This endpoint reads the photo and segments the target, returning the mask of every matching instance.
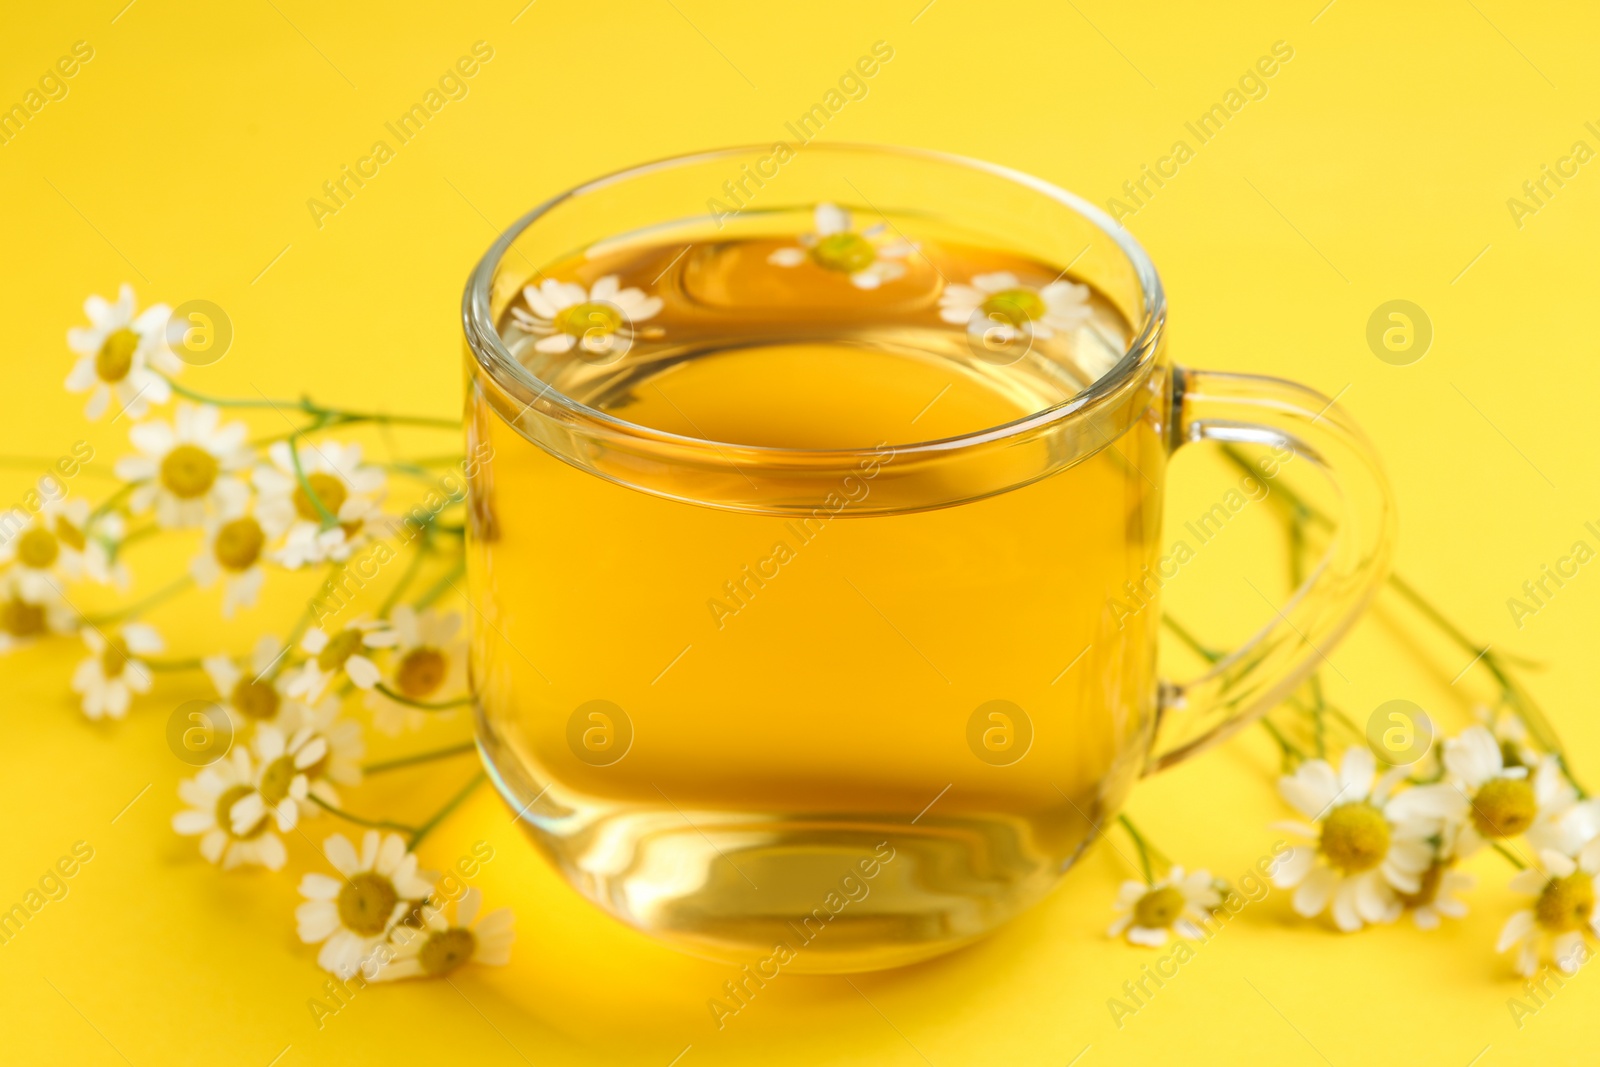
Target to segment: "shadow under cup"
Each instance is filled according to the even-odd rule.
[[[996,167],[937,155],[861,147],[807,146],[796,150],[736,149],[656,163],[585,185],[530,212],[488,251],[466,293],[474,676],[482,751],[502,795],[572,885],[614,916],[680,949],[754,966],[761,974],[879,969],[927,958],[980,936],[1043,897],[1142,771],[1156,712],[1156,607],[1127,616],[1111,607],[1157,558],[1171,378],[1159,352],[1165,309],[1159,281],[1142,251],[1095,208],[1042,182]],[[814,451],[715,442],[635,424],[578,398],[621,395],[673,358],[636,349],[602,360],[513,357],[498,328],[520,291],[547,271],[636,242],[689,244],[795,235],[819,203],[838,203],[923,245],[991,248],[1055,267],[1092,286],[1130,325],[1122,359],[1076,394],[1000,426],[937,441],[884,440],[869,448]]]

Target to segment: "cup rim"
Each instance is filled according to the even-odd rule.
[[[503,388],[514,384],[534,393],[524,412],[548,403],[573,419],[626,439],[707,453],[707,459],[725,461],[730,451],[780,462],[786,457],[832,460],[847,463],[878,454],[873,447],[838,449],[795,448],[720,441],[669,432],[624,419],[576,400],[531,374],[506,348],[494,323],[490,297],[494,274],[514,240],[561,203],[605,187],[667,169],[768,150],[768,145],[744,144],[663,157],[596,177],[549,198],[513,222],[492,244],[469,275],[462,303],[463,327],[469,348],[481,369]],[[937,150],[857,142],[832,142],[807,146],[807,152],[858,153],[906,157],[970,168],[1013,182],[1074,211],[1110,238],[1128,260],[1140,285],[1143,317],[1117,363],[1087,388],[1061,402],[998,425],[953,436],[909,443],[889,442],[900,456],[943,454],[1029,435],[1084,414],[1101,400],[1121,393],[1124,385],[1154,362],[1166,317],[1165,289],[1150,257],[1136,239],[1097,206],[1052,182],[1004,165]]]

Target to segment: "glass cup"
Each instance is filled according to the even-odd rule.
[[[528,212],[488,250],[465,290],[473,669],[481,753],[497,787],[537,844],[577,890],[614,916],[679,949],[772,972],[850,972],[912,963],[974,940],[1043,897],[1116,811],[1135,780],[1227,737],[1289,693],[1340,638],[1385,576],[1393,535],[1393,504],[1372,448],[1330,399],[1286,380],[1171,367],[1163,353],[1167,309],[1159,276],[1139,244],[1092,205],[1043,181],[999,166],[927,152],[859,145],[727,149],[653,163],[585,184]],[[908,424],[903,438],[852,450],[771,447],[664,431],[578,397],[619,396],[661,369],[661,357],[623,343],[605,311],[560,361],[508,343],[498,326],[525,284],[630,243],[787,236],[822,203],[849,204],[929,248],[953,242],[1027,256],[1093,286],[1129,327],[1097,377],[1040,409],[978,431],[926,441]],[[1157,671],[1162,490],[1169,453],[1198,439],[1257,445],[1263,480],[1291,456],[1324,468],[1339,494],[1339,525],[1319,566],[1251,641],[1192,681],[1160,681]],[[973,373],[1010,373],[985,340],[971,349]]]

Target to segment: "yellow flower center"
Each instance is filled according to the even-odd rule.
[[[1484,784],[1477,792],[1472,801],[1472,820],[1477,830],[1485,837],[1494,838],[1512,837],[1525,831],[1531,826],[1537,813],[1537,801],[1532,785],[1524,778],[1494,778]]]
[[[64,543],[76,551],[83,551],[86,546],[86,538],[84,533],[63,515],[58,515],[56,522],[56,536]]]
[[[362,647],[362,633],[358,629],[348,628],[333,636],[318,655],[316,661],[319,668],[324,671],[334,671],[343,666],[346,661]]]
[[[338,894],[338,908],[341,924],[350,931],[365,936],[375,936],[384,934],[399,897],[391,879],[370,871],[351,876]]]
[[[1559,932],[1579,930],[1588,926],[1596,908],[1596,894],[1593,877],[1580,870],[1565,877],[1552,879],[1544,888],[1537,899],[1534,910],[1538,923],[1548,931]]]
[[[433,693],[443,682],[448,665],[445,655],[438,650],[428,647],[418,647],[406,652],[396,671],[396,683],[402,694],[413,699],[421,699]]]
[[[1146,892],[1137,902],[1134,909],[1135,922],[1138,926],[1146,928],[1168,928],[1181,914],[1185,906],[1186,900],[1180,891],[1169,885]]]
[[[607,335],[616,333],[623,324],[623,315],[619,309],[608,304],[593,302],[584,302],[567,307],[556,314],[553,324],[558,331],[579,338],[594,334]]]
[[[476,947],[476,939],[471,931],[462,927],[452,927],[445,930],[432,932],[419,951],[418,960],[424,974],[431,977],[439,977],[453,972],[471,959]]]
[[[1043,317],[1047,309],[1043,300],[1035,291],[1019,288],[996,293],[984,301],[980,308],[985,320],[1002,322],[1020,330],[1029,322]]]
[[[171,493],[181,499],[191,499],[204,495],[214,484],[220,468],[217,458],[204,449],[192,444],[184,443],[176,446],[163,458],[160,467],[160,481]]]
[[[254,791],[251,787],[244,785],[235,785],[224,792],[219,798],[216,806],[215,817],[218,826],[236,840],[250,840],[260,836],[267,829],[267,816],[263,815],[256,824],[241,834],[236,834],[233,829],[231,810],[236,803]]]
[[[254,565],[259,558],[265,541],[265,533],[255,517],[245,516],[225,523],[218,530],[213,547],[215,557],[222,566],[234,571],[244,571]]]
[[[1379,865],[1386,855],[1390,844],[1390,830],[1386,819],[1380,811],[1364,800],[1335,807],[1323,822],[1319,844],[1320,850],[1332,866],[1347,875],[1369,870]]]
[[[102,673],[106,679],[113,679],[121,676],[130,661],[130,653],[124,640],[118,636],[110,639],[101,654]]]
[[[37,635],[45,630],[46,626],[45,612],[42,606],[29,603],[14,595],[0,606],[0,629],[15,637],[25,637]]]
[[[269,720],[277,714],[282,697],[271,684],[242,677],[233,686],[230,696],[230,702],[240,713],[249,718],[259,720]]]
[[[294,779],[297,773],[292,756],[284,755],[272,761],[262,771],[259,790],[263,798],[269,806],[275,806],[288,796]]]
[[[1423,872],[1419,879],[1419,887],[1416,892],[1410,893],[1400,890],[1395,890],[1397,896],[1407,908],[1418,908],[1431,904],[1437,899],[1443,875],[1447,869],[1446,865],[1436,860]]]
[[[811,249],[810,254],[814,262],[825,269],[853,274],[870,267],[877,258],[876,250],[868,240],[858,234],[850,232],[841,232],[824,237]]]
[[[348,491],[342,479],[324,472],[314,472],[306,476],[305,480],[330,514],[336,517],[348,496]],[[322,516],[303,485],[296,488],[293,499],[297,515],[306,521],[321,522]]]
[[[56,536],[47,530],[40,527],[32,527],[23,534],[18,543],[17,558],[20,563],[31,568],[40,569],[48,568],[59,556],[59,544]]]
[[[95,367],[97,376],[105,382],[115,383],[124,379],[132,369],[133,357],[140,344],[139,335],[129,328],[123,327],[110,334],[103,343],[96,357]]]

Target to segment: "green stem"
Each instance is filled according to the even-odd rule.
[[[414,832],[409,844],[409,849],[414,851],[423,839],[488,779],[484,771],[479,770],[467,784],[428,820]]]
[[[1559,737],[1536,701],[1509,672],[1504,664],[1510,662],[1528,663],[1519,657],[1497,654],[1484,644],[1473,640],[1414,586],[1397,573],[1391,572],[1386,581],[1397,593],[1463,650],[1473,655],[1494,677],[1508,702],[1526,725],[1538,744],[1556,757],[1565,775],[1581,796],[1586,798],[1588,794],[1572,772]],[[1333,520],[1307,502],[1289,487],[1276,486],[1281,502],[1302,512],[1313,522],[1326,529],[1335,528]],[[1254,474],[1254,468],[1235,446],[1225,445],[1222,450],[1227,459],[1241,469]]]
[[[402,833],[414,834],[418,833],[418,828],[411,825],[380,819],[370,819],[343,811],[312,796],[311,798],[326,812],[351,823],[371,829],[390,830]]]
[[[254,409],[295,410],[329,426],[361,422],[372,422],[460,430],[461,421],[422,416],[395,415],[373,412],[357,412],[318,405],[305,396],[298,400],[248,399],[235,399],[215,397],[197,392],[163,375],[175,394],[194,401],[221,407]]]
[[[114,541],[104,540],[109,560],[114,563],[128,545],[160,533],[163,529],[156,523],[152,523],[125,534],[120,540]]]
[[[18,456],[0,456],[0,468],[35,470],[43,468],[47,473],[54,469],[58,460],[53,458]],[[79,464],[79,472],[102,478],[118,480],[113,472],[93,468],[87,463]]]
[[[384,599],[377,612],[377,617],[386,620],[427,559],[429,550],[430,529],[425,525],[421,532],[421,540],[406,568]]]
[[[474,741],[458,745],[364,765],[362,771],[368,775],[384,773],[428,762],[440,760],[476,751],[477,746]]]
[[[415,602],[414,606],[420,609],[425,609],[434,603],[449,590],[454,587],[454,581],[464,573],[466,564],[464,558],[457,562],[447,574],[442,577]]]
[[[1138,856],[1143,877],[1147,886],[1154,885],[1154,880],[1150,855],[1150,849],[1144,837],[1125,814],[1119,814],[1117,819],[1134,843]]]
[[[1163,614],[1162,621],[1165,626],[1178,636],[1185,645],[1208,662],[1214,664],[1223,658],[1222,654],[1211,649],[1205,645],[1186,627],[1169,614]]]
[[[139,601],[114,611],[98,615],[83,616],[81,621],[85,625],[95,627],[117,623],[137,616],[149,608],[185,591],[193,584],[193,578],[186,575],[164,588]]]
[[[269,671],[261,680],[271,684],[288,664],[295,648],[310,626],[315,616],[315,599],[308,601],[307,610],[302,613],[284,642],[284,650]],[[326,582],[332,582],[342,573],[347,564],[342,562],[335,562],[330,565]]]
[[[123,485],[114,493],[91,511],[86,519],[83,532],[87,537],[97,522],[123,502],[142,482],[130,482]]]
[[[199,657],[193,658],[166,660],[156,660],[140,657],[140,662],[145,666],[154,671],[183,671],[203,669],[203,662]]]
[[[305,493],[320,517],[322,530],[329,530],[338,524],[338,519],[330,510],[312,486],[304,470],[298,451],[298,442],[301,431],[297,431],[287,439],[293,471],[301,491]],[[316,429],[315,425],[309,429]]]
[[[398,693],[383,683],[379,682],[374,686],[375,690],[381,693],[390,699],[402,705],[427,711],[438,711],[447,710],[471,704],[475,698],[469,694],[449,701],[431,702],[415,700]]]
[[[1493,849],[1498,852],[1510,863],[1519,870],[1526,870],[1526,864],[1522,861],[1503,845],[1498,842],[1491,842]]]
[[[1294,745],[1271,720],[1264,715],[1259,721],[1266,730],[1278,744],[1282,753],[1283,765],[1285,771],[1292,769],[1294,759],[1306,760],[1307,756],[1298,746]]]

